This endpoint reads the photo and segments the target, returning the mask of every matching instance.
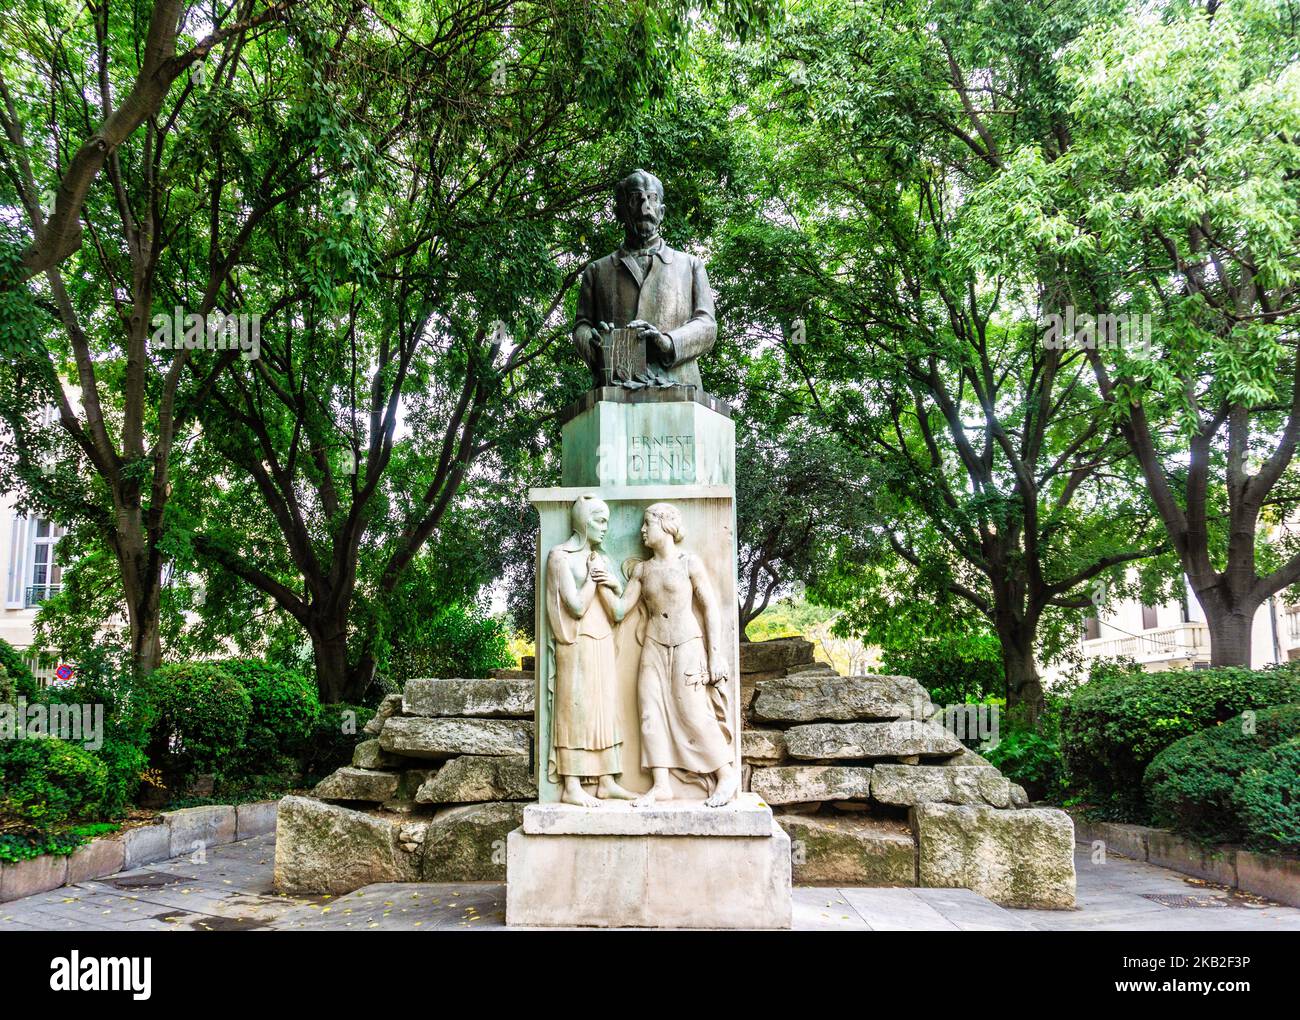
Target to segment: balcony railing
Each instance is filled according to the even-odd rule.
[[[47,584],[45,585],[33,585],[26,588],[24,604],[26,609],[38,606],[47,599],[59,593],[62,585],[56,584]]]
[[[1283,606],[1281,614],[1282,618],[1282,630],[1287,639],[1287,647],[1293,648],[1300,644],[1300,605],[1293,606]]]
[[[1131,658],[1139,662],[1157,662],[1165,660],[1194,659],[1208,657],[1210,650],[1208,627],[1203,622],[1188,622],[1169,627],[1155,629],[1138,634],[1082,641],[1082,648],[1085,658],[1120,657]]]

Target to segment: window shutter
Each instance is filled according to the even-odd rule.
[[[16,608],[20,609],[24,607],[24,583],[26,578],[28,518],[15,514],[12,525],[8,580],[5,604],[7,608]]]

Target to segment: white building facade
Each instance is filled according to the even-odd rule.
[[[3,607],[0,611],[0,637],[24,655],[41,685],[52,679],[57,663],[50,657],[39,659],[31,653],[34,621],[39,604],[60,591],[62,570],[55,560],[55,545],[65,532],[63,526],[46,518],[18,512],[13,494],[0,494],[0,577],[3,581]]]
[[[1093,659],[1122,657],[1133,659],[1149,671],[1208,667],[1210,660],[1210,637],[1203,610],[1185,579],[1181,601],[1148,607],[1134,600],[1117,600],[1108,604],[1098,616],[1087,620],[1079,643],[1085,666]],[[1300,658],[1300,605],[1288,605],[1287,600],[1299,594],[1288,589],[1264,603],[1257,612],[1253,623],[1250,666],[1254,668]]]

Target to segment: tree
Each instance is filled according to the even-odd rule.
[[[1081,312],[1111,318],[1127,330],[1084,345],[1107,411],[1132,451],[1178,559],[1206,615],[1214,665],[1250,665],[1250,637],[1256,609],[1271,596],[1300,579],[1300,547],[1285,526],[1300,499],[1294,458],[1300,438],[1300,306],[1297,295],[1300,212],[1294,197],[1300,167],[1296,3],[1279,0],[1224,3],[1169,3],[1157,13],[1135,12],[1091,26],[1062,56],[1063,115],[1070,123],[1068,147],[1054,163],[1024,149],[1009,155],[1002,180],[991,185],[981,204],[1008,261],[1023,259],[1023,237],[1057,252],[1057,268],[1043,284]]]
[[[789,324],[785,343],[794,376],[807,392],[813,420],[873,462],[876,527],[863,535],[854,553],[869,584],[885,561],[908,564],[917,594],[956,596],[975,608],[999,637],[1009,702],[1033,714],[1043,701],[1035,656],[1040,626],[1047,614],[1091,606],[1086,592],[1101,578],[1160,550],[1162,539],[1139,495],[1125,485],[1125,447],[1103,417],[1083,353],[1043,343],[1034,294],[1006,273],[986,271],[979,257],[991,240],[969,213],[969,194],[1001,170],[1004,150],[1021,146],[1056,153],[1058,88],[1050,70],[1053,51],[1075,35],[1079,23],[1013,5],[920,3],[884,18],[874,5],[800,4],[778,41],[744,54],[721,74],[737,83],[735,101],[762,151],[755,218],[728,233],[722,256],[769,307],[769,318]]]
[[[5,362],[0,374],[0,413],[7,428],[4,484],[57,520],[90,522],[107,544],[116,562],[136,670],[148,672],[161,660],[159,615],[175,464],[194,433],[205,395],[235,354],[202,358],[187,350],[159,351],[154,336],[156,307],[182,307],[199,318],[239,302],[239,280],[252,238],[268,213],[300,191],[313,176],[305,157],[315,143],[310,126],[300,122],[284,72],[293,60],[292,38],[280,24],[292,6],[287,1],[262,9],[247,1],[203,22],[212,31],[180,54],[183,4],[159,2],[144,21],[138,11],[101,5],[78,9],[33,4],[5,27],[6,59],[0,64],[1,200],[23,210],[25,228],[9,231],[0,251],[0,292],[3,296]],[[62,438],[46,427],[48,405],[54,405]],[[190,76],[179,90],[171,86],[189,68]]]

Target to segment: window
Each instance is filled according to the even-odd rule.
[[[33,653],[25,657],[25,661],[37,682],[38,686],[42,689],[48,687],[50,683],[56,679],[55,671],[58,664],[56,658],[49,654],[39,654]]]
[[[10,564],[5,603],[8,608],[32,608],[58,592],[61,585],[61,567],[55,563],[54,547],[65,532],[64,528],[47,519],[29,516],[25,518],[15,517],[11,533]]]
[[[1095,616],[1090,616],[1085,618],[1084,622],[1085,632],[1085,640],[1097,640],[1100,636],[1100,628],[1099,619]]]
[[[1144,630],[1149,630],[1157,627],[1157,608],[1153,606],[1142,605],[1142,626]]]

